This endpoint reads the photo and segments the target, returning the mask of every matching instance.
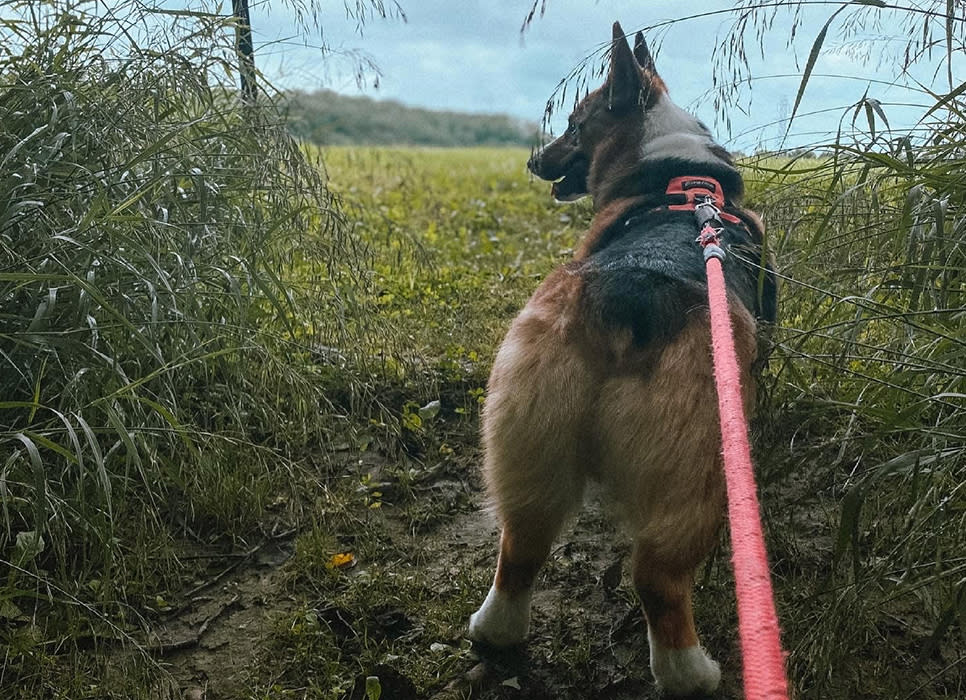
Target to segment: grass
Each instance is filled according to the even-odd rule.
[[[766,215],[787,281],[774,359],[772,395],[795,426],[794,432],[771,423],[787,447],[772,438],[774,447],[785,456],[772,467],[765,461],[765,478],[783,483],[801,479],[807,485],[798,506],[820,506],[826,511],[820,532],[827,547],[810,589],[800,600],[828,608],[800,638],[792,658],[796,677],[834,691],[860,686],[869,660],[847,661],[875,644],[891,651],[906,667],[920,669],[938,653],[939,639],[949,632],[962,592],[963,511],[961,507],[964,433],[961,311],[963,286],[945,283],[942,278],[960,264],[958,248],[941,233],[950,223],[939,211],[940,198],[917,183],[927,172],[897,174],[890,159],[874,154],[841,153],[836,160],[812,161],[804,174],[791,177],[774,163],[763,164],[768,189],[753,188],[755,203]],[[949,688],[963,688],[963,658],[943,655]],[[778,537],[796,556],[808,549],[807,543],[784,534]],[[845,614],[860,622],[845,629],[835,624]],[[789,196],[814,204],[788,208]],[[787,512],[789,526],[802,526],[802,520]]]
[[[908,303],[908,292],[882,283],[898,274],[888,258],[897,251],[861,234],[862,230],[895,230],[903,207],[891,175],[875,187],[860,184],[861,165],[837,179],[829,159],[770,158],[745,163],[750,203],[765,215],[785,285],[770,365],[764,378],[762,416],[757,427],[759,473],[764,485],[769,538],[792,677],[806,697],[904,696],[946,697],[962,688],[962,663],[953,651],[963,547],[961,457],[951,425],[962,416],[946,412],[945,436],[938,442],[933,422],[948,410],[932,385],[955,388],[961,365],[931,356],[938,334],[956,338],[955,310],[931,309],[925,322],[915,314],[884,312],[884,305]],[[496,341],[541,277],[570,254],[590,213],[584,208],[550,207],[544,187],[521,172],[525,151],[415,151],[408,149],[333,149],[325,153],[333,188],[359,207],[360,234],[365,236],[374,260],[373,303],[391,320],[394,336],[405,340],[395,353],[396,391],[388,404],[405,448],[373,480],[392,493],[388,522],[431,538],[454,520],[454,511],[411,487],[454,454],[473,456],[474,404]],[[319,506],[366,515],[328,524],[329,533],[353,533],[350,541],[374,567],[368,597],[352,588],[317,590],[316,596],[372,626],[372,601],[387,599],[410,620],[446,621],[405,640],[411,649],[445,639],[456,664],[464,652],[457,642],[463,618],[487,583],[485,564],[452,592],[423,604],[436,582],[417,579],[400,588],[389,572],[420,549],[418,539],[389,530],[364,499],[342,496]],[[318,655],[338,659],[329,681],[346,690],[361,668],[374,668],[391,656],[423,692],[439,688],[439,678],[391,644],[373,640],[349,653],[335,653],[339,634],[305,657],[284,633],[277,641],[299,672],[310,672]],[[545,658],[568,673],[560,685],[598,683],[594,661],[601,652],[564,625],[550,626]],[[720,601],[707,614],[722,630],[711,632],[719,647],[729,643],[727,614],[721,619]],[[406,421],[434,399],[442,399],[442,411],[424,423]],[[571,570],[548,571],[549,588],[574,586]],[[332,540],[313,544],[315,561],[323,563],[339,549]],[[354,494],[369,472],[342,479],[338,490]],[[710,594],[728,600],[731,589],[709,579]],[[831,218],[829,200],[841,202]]]
[[[102,661],[80,664],[74,677],[65,671],[90,643],[127,644],[140,635],[162,600],[196,572],[180,557],[185,546],[240,542],[258,537],[268,505],[294,486],[293,460],[337,423],[318,384],[303,372],[307,331],[343,347],[351,335],[330,300],[341,297],[340,313],[350,314],[349,275],[331,263],[353,270],[365,267],[365,252],[352,247],[318,171],[269,111],[244,108],[206,78],[232,44],[219,44],[216,18],[187,27],[177,24],[142,45],[139,32],[154,29],[157,17],[130,11],[123,31],[116,16],[68,3],[33,12],[24,4],[7,3],[13,18],[3,26],[4,44],[21,50],[0,56],[0,152],[4,165],[0,198],[5,204],[0,222],[0,450],[0,609],[4,680],[27,698],[60,691],[64,683],[86,683]],[[281,280],[298,256],[318,281],[313,289],[292,290]]]

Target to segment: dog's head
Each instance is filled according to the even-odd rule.
[[[531,172],[542,179],[553,181],[552,195],[559,201],[572,201],[594,192],[596,173],[595,163],[606,160],[609,168],[620,167],[622,158],[638,154],[645,111],[667,89],[656,71],[642,33],[638,32],[632,52],[619,23],[614,22],[608,75],[603,85],[586,96],[576,107],[569,118],[566,132],[532,156],[527,165]]]

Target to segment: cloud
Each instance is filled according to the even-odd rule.
[[[794,46],[789,47],[791,14],[780,12],[761,36],[762,48],[748,51],[754,79],[743,91],[743,101],[726,112],[732,127],[730,135],[714,110],[712,52],[717,42],[727,40],[736,16],[730,12],[660,26],[665,20],[735,8],[733,3],[709,0],[634,2],[630,0],[548,0],[546,15],[536,19],[524,35],[519,31],[532,0],[400,0],[409,21],[370,20],[359,35],[355,22],[339,11],[322,16],[324,39],[332,51],[324,56],[309,37],[277,43],[298,34],[293,10],[275,2],[254,6],[252,21],[258,39],[271,47],[258,53],[259,66],[279,86],[312,90],[323,86],[344,93],[395,99],[410,105],[458,111],[502,113],[537,122],[559,82],[589,57],[591,67],[609,44],[611,22],[618,18],[629,33],[648,26],[648,40],[657,51],[657,65],[677,102],[715,126],[720,139],[733,148],[748,149],[780,138],[784,130],[778,122],[787,117],[798,89],[802,66],[813,39],[831,11],[827,7],[805,8]],[[864,65],[850,51],[838,50],[821,56],[795,122],[800,143],[826,139],[835,132],[847,106],[856,102],[865,90],[909,102],[908,95],[888,87],[895,77],[881,75],[882,68]],[[361,88],[356,83],[357,62],[350,53],[359,50],[380,67],[379,89],[372,89],[376,75],[368,72]],[[893,124],[915,121],[909,110]],[[753,33],[748,35],[749,45],[757,41]]]

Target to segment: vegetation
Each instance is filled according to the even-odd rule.
[[[905,70],[944,53],[948,93],[922,92],[927,108],[918,127],[904,134],[889,130],[886,106],[864,93],[853,107],[851,132],[821,146],[828,157],[789,163],[759,162],[759,207],[767,217],[774,247],[787,276],[772,395],[797,427],[786,439],[794,467],[779,461],[770,478],[804,480],[800,503],[828,501],[837,511],[828,523],[832,537],[829,568],[815,567],[812,589],[800,601],[822,609],[798,643],[792,673],[803,685],[839,689],[851,673],[857,689],[870,664],[840,661],[873,644],[892,650],[892,660],[919,671],[931,661],[939,663],[934,676],[917,679],[901,696],[916,697],[930,688],[955,697],[966,687],[966,657],[941,648],[966,626],[966,491],[966,338],[961,327],[965,301],[962,205],[966,194],[962,177],[963,85],[955,83],[951,58],[963,42],[963,18],[944,2],[887,11],[866,7],[878,2],[847,4],[830,14],[826,28],[840,20],[844,39],[853,41],[879,22],[903,28],[904,44],[897,51],[890,40],[872,44],[868,61],[891,57]],[[789,509],[785,527],[773,522],[774,532],[798,556],[809,550],[805,539],[787,535],[802,530],[802,518]],[[826,33],[814,37],[793,111],[798,108]],[[764,26],[782,15],[755,19]],[[800,22],[797,7],[790,23]],[[903,646],[917,636],[920,644]]]
[[[757,157],[743,162],[750,205],[765,216],[785,283],[755,429],[770,548],[792,678],[804,697],[959,697],[966,681],[956,648],[964,543],[961,451],[947,434],[952,413],[941,403],[934,416],[929,405],[961,392],[962,361],[926,355],[959,346],[955,304],[919,315],[897,303],[899,270],[909,268],[909,257],[869,232],[895,231],[909,203],[902,182],[893,176],[871,185],[861,163],[847,165],[841,156],[819,158]],[[365,584],[348,571],[302,583],[375,638],[384,635],[375,601],[385,601],[399,616],[426,624],[400,640],[370,641],[342,654],[343,631],[307,640],[302,625],[276,639],[293,678],[318,672],[316,658],[340,659],[325,682],[346,692],[358,681],[352,667],[379,668],[386,655],[403,657],[392,667],[424,688],[439,688],[439,681],[405,650],[438,644],[432,663],[459,669],[469,662],[458,631],[487,583],[493,543],[461,542],[467,553],[455,556],[445,547],[468,504],[449,495],[433,503],[432,474],[465,479],[472,473],[473,424],[465,425],[499,337],[541,277],[570,255],[591,214],[585,203],[565,208],[548,207],[546,187],[527,185],[523,151],[445,151],[417,154],[407,150],[338,149],[325,152],[333,187],[359,200],[363,229],[381,233],[372,240],[379,305],[418,362],[400,368],[405,451],[380,467],[357,470],[327,511],[328,521],[365,520],[366,537],[351,546],[365,564]],[[617,589],[617,600],[598,601],[586,589],[624,550],[609,550],[613,536],[592,511],[577,524],[578,542],[552,558],[542,585],[566,587],[574,626],[543,619],[530,653],[552,665],[556,680],[532,679],[525,692],[568,687],[576,697],[593,694],[622,676],[602,662],[642,630],[618,628],[605,641],[582,633],[588,626],[610,628],[621,615],[636,615],[634,595],[626,579]],[[726,553],[719,552],[709,565],[698,601],[715,650],[734,645]],[[440,572],[483,551],[483,562],[440,587]],[[320,565],[339,549],[332,541],[299,553]],[[392,589],[411,561],[422,561],[420,577]],[[373,491],[389,495],[380,519],[368,513]],[[631,688],[640,696],[649,692],[643,657]],[[424,421],[419,409],[441,398],[443,411]],[[592,541],[581,546],[580,531],[593,528]],[[574,569],[580,561],[592,563],[589,575]],[[911,252],[917,270],[925,256]],[[405,532],[427,533],[425,539],[406,537]],[[465,175],[478,185],[468,193]],[[349,491],[367,483],[365,495]]]
[[[476,421],[490,359],[504,328],[542,277],[570,254],[591,215],[587,203],[558,209],[523,170],[527,150],[327,149],[324,178],[317,148],[298,148],[270,111],[241,106],[214,78],[232,60],[231,34],[216,16],[132,15],[124,28],[75,4],[38,17],[29,3],[10,2],[0,62],[0,651],[0,693],[5,697],[178,697],[198,681],[190,649],[223,623],[225,637],[247,642],[245,664],[235,646],[210,645],[212,692],[224,697],[359,698],[380,684],[384,697],[459,697],[475,663],[461,627],[488,584],[494,552],[492,525],[481,512],[476,474]],[[933,100],[918,135],[883,131],[883,105],[857,102],[855,138],[815,145],[822,157],[760,156],[743,162],[751,206],[763,214],[785,283],[756,433],[768,533],[791,676],[802,698],[960,698],[966,690],[962,637],[966,619],[966,438],[964,302],[963,88],[953,83]],[[544,574],[531,667],[500,669],[492,697],[557,696],[652,697],[638,605],[618,563],[626,548],[592,508],[578,521],[574,543],[556,550]],[[705,640],[726,664],[725,693],[740,692],[725,544],[704,571],[697,602]],[[901,26],[919,42],[908,55],[953,54],[963,23],[916,11]],[[165,636],[204,600],[216,602],[184,638]],[[852,2],[850,25],[878,9]],[[257,563],[274,546],[285,565]]]
[[[281,102],[292,132],[300,139],[318,145],[402,145],[447,147],[462,146],[530,146],[536,142],[539,132],[537,125],[502,115],[472,114],[434,111],[410,107],[391,100],[376,100],[366,97],[349,97],[325,90],[311,93],[293,92],[282,95]]]
[[[294,475],[292,461],[338,423],[314,377],[304,371],[305,357],[317,345],[352,347],[355,275],[366,266],[364,249],[350,240],[318,169],[267,112],[242,108],[208,78],[234,50],[218,17],[170,18],[164,32],[152,36],[164,14],[143,14],[134,6],[117,15],[73,2],[35,12],[31,3],[5,3],[0,96],[0,202],[0,608],[4,695],[80,697],[101,660],[77,665],[71,653],[95,643],[128,644],[166,604],[163,594],[193,574],[192,565],[180,558],[191,543],[225,547],[258,536],[266,508],[287,492]],[[299,289],[285,280],[295,262],[315,284]],[[356,385],[351,374],[341,378],[348,392]]]

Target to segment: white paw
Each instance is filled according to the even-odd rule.
[[[527,591],[514,596],[510,596],[491,587],[489,592],[479,610],[470,617],[468,634],[471,639],[498,647],[512,646],[524,642],[529,632],[531,592]]]
[[[650,662],[652,673],[660,688],[669,695],[684,696],[700,692],[707,694],[713,693],[719,685],[721,675],[718,663],[711,659],[699,645],[680,649],[670,649],[661,647],[653,638],[649,629],[648,636],[650,648]]]

